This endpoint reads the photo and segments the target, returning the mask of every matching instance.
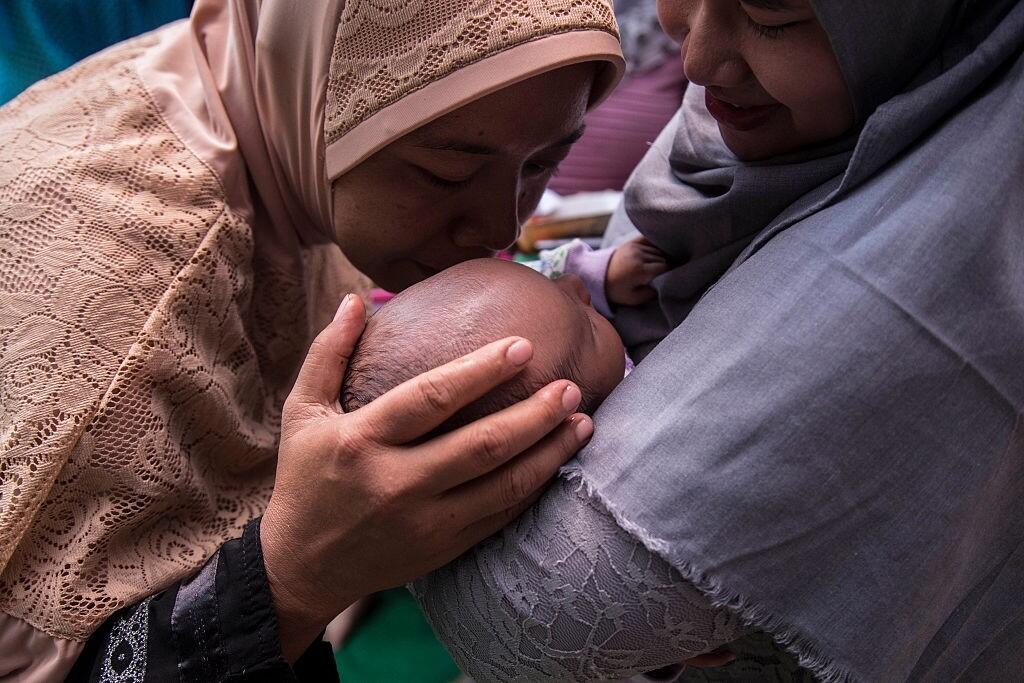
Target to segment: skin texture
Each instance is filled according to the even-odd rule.
[[[642,304],[655,299],[656,293],[649,283],[657,276],[668,270],[667,258],[664,253],[641,236],[623,244],[614,250],[609,261],[605,285],[606,298],[611,304],[633,306]]]
[[[530,366],[534,346],[524,339],[502,339],[405,383],[353,414],[343,414],[338,399],[347,363],[366,320],[360,299],[349,296],[335,320],[314,341],[284,407],[275,488],[260,527],[265,566],[275,605],[284,656],[295,661],[334,617],[362,596],[404,583],[453,559],[518,515],[538,495],[538,491],[593,434],[591,418],[575,412],[583,395],[572,382],[556,381],[508,409],[436,438],[425,438],[461,408]],[[399,291],[457,262],[490,254],[514,241],[521,221],[533,211],[550,175],[580,131],[594,72],[593,65],[579,65],[546,73],[470,104],[393,143],[335,182],[337,242],[355,265],[381,285]]]
[[[726,146],[741,160],[752,161],[780,155],[840,136],[852,126],[854,121],[853,103],[826,34],[807,0],[789,0],[767,3],[780,8],[766,9],[758,6],[766,3],[733,0],[658,0],[659,17],[667,33],[682,43],[681,54],[685,74],[691,82],[704,86],[711,95],[724,103],[744,108],[775,105],[764,122],[748,130],[741,130],[717,117]]]
[[[522,338],[505,338],[404,383],[356,412],[343,414],[338,399],[348,360],[365,325],[365,311],[359,297],[347,296],[334,322],[315,339],[284,408],[275,488],[260,528],[265,567],[275,605],[284,657],[294,662],[334,617],[362,596],[403,583],[446,563],[505,525],[535,500],[543,483],[594,433],[589,417],[574,413],[582,392],[565,379],[550,383],[525,401],[439,437],[423,439],[461,408],[524,370],[533,358],[533,345]]]
[[[522,223],[534,211],[552,174],[581,133],[594,72],[594,65],[584,64],[562,68],[510,86],[433,121],[385,148],[336,181],[333,188],[337,242],[351,262],[380,286],[396,292],[461,261],[488,256],[514,243]]]
[[[517,336],[530,340],[534,349],[534,362],[515,379],[460,412],[453,423],[460,425],[510,405],[559,377],[574,381],[585,393],[581,411],[591,413],[624,377],[624,348],[612,325],[592,308],[588,290],[578,278],[569,274],[553,282],[521,264],[491,258],[466,261],[405,290],[371,318],[351,362],[343,393],[343,406],[351,410],[372,402],[379,394],[421,372],[457,358],[468,350],[504,337]]]

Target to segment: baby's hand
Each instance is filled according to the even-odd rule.
[[[629,306],[638,305],[651,300],[655,297],[655,291],[649,285],[654,278],[668,270],[667,260],[663,253],[641,236],[620,246],[613,252],[609,262],[605,285],[606,297],[610,303]]]

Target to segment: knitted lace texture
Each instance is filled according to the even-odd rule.
[[[311,337],[304,272],[280,272],[262,257],[251,225],[227,205],[217,176],[168,129],[134,72],[131,59],[155,40],[147,36],[115,47],[33,88],[0,113],[0,609],[53,636],[82,641],[114,612],[190,574],[266,507],[273,484],[281,406]]]
[[[502,51],[542,37],[577,30],[600,30],[618,36],[613,10],[608,0],[348,0],[341,16],[330,67],[325,116],[325,138],[328,144],[336,141],[373,114],[413,92],[466,66]]]

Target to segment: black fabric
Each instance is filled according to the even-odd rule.
[[[275,611],[264,567],[259,531],[260,518],[248,523],[241,538],[228,541],[195,575],[142,602],[119,611],[90,638],[67,681],[101,681],[105,672],[115,680],[131,680],[126,675],[133,666],[144,672],[145,681],[177,681],[181,683],[207,683],[214,681],[254,683],[272,682],[322,683],[339,681],[331,646],[319,640],[291,667],[282,656]]]

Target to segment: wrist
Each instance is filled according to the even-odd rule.
[[[313,598],[307,594],[315,591],[312,587],[317,585],[310,569],[316,563],[306,562],[286,541],[277,525],[275,512],[268,508],[260,527],[260,538],[263,554],[264,568],[277,619],[282,655],[292,665],[312,645],[334,617],[344,609],[345,605],[335,607],[333,595],[325,594]]]

